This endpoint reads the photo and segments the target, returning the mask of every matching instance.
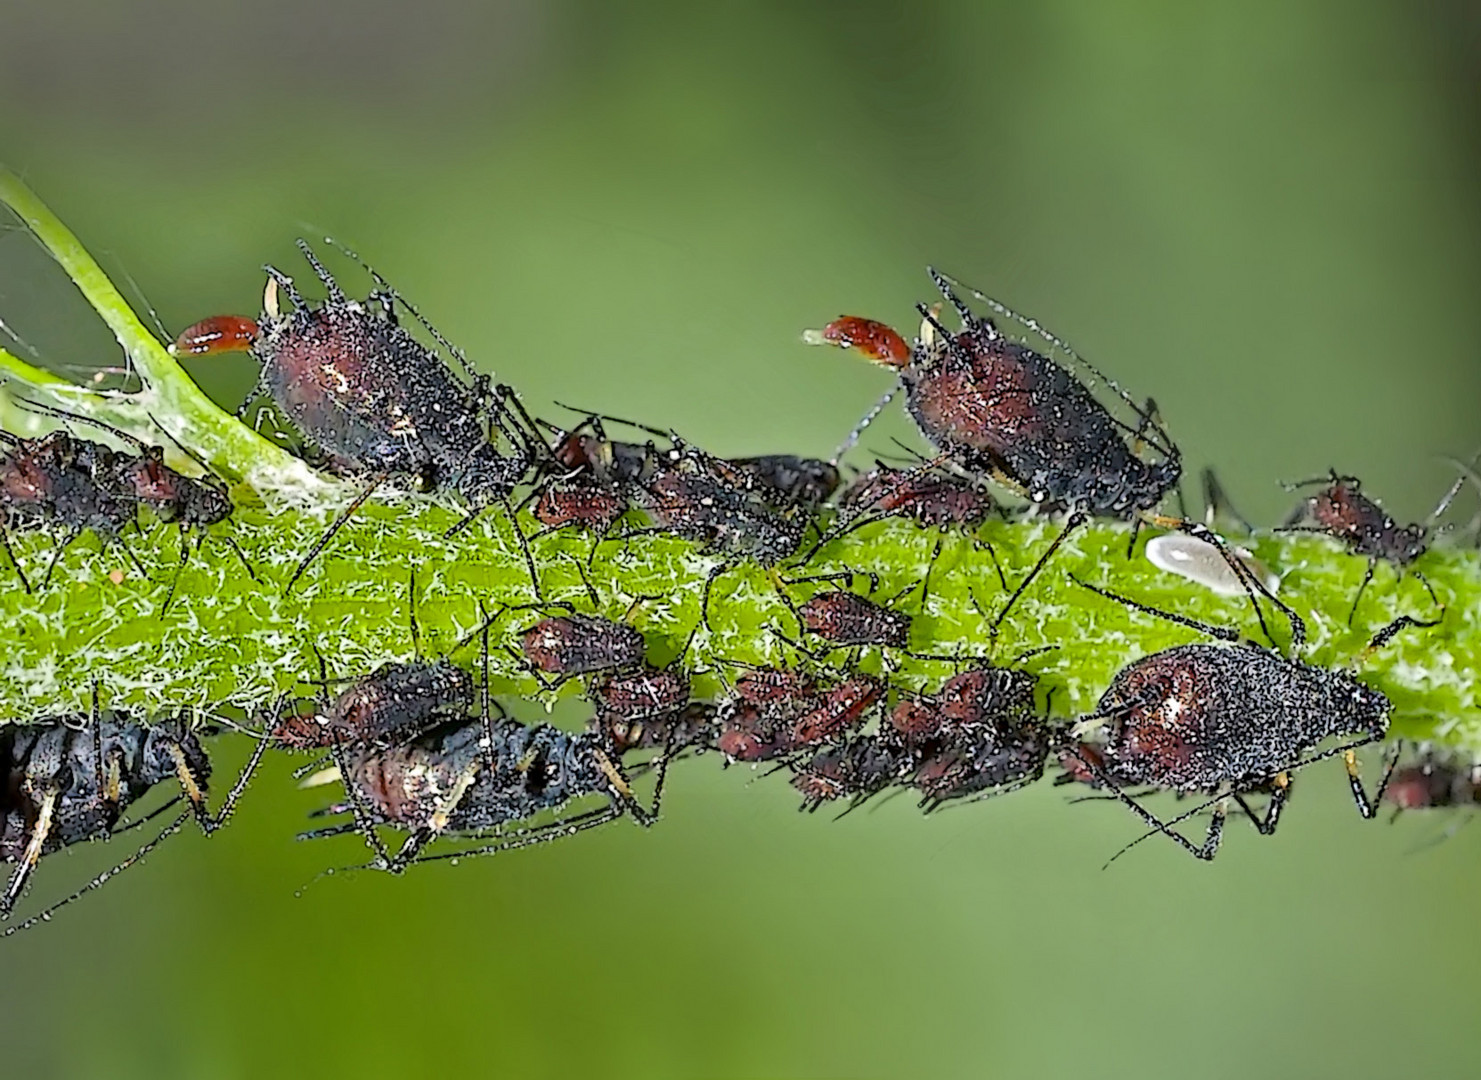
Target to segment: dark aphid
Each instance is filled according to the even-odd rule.
[[[490,387],[488,378],[467,369],[472,385],[456,377],[446,361],[400,325],[395,314],[398,304],[419,319],[441,346],[462,362],[461,355],[373,271],[379,290],[368,302],[350,299],[302,240],[298,245],[326,290],[326,300],[315,306],[306,302],[287,275],[269,266],[263,318],[255,325],[235,317],[215,317],[186,329],[174,344],[176,353],[206,354],[248,347],[261,366],[259,386],[304,438],[339,472],[371,478],[366,493],[390,477],[411,480],[420,490],[455,491],[476,511],[497,501],[513,514],[507,497],[530,473],[543,446],[509,386]],[[356,507],[359,500],[324,535],[297,570],[289,588]],[[291,309],[280,310],[279,292],[287,295]],[[501,438],[511,449],[500,450]]]
[[[812,813],[825,803],[848,799],[852,808],[861,804],[903,778],[915,764],[913,757],[902,752],[897,742],[879,735],[867,734],[853,737],[837,745],[823,749],[805,762],[795,767],[791,783],[803,796],[802,810]]]
[[[912,775],[910,783],[922,794],[921,806],[927,813],[954,799],[991,794],[1002,794],[1032,783],[1041,777],[1058,734],[1055,729],[1035,722],[1013,723],[1001,722],[979,728],[967,737],[955,739],[922,759]]]
[[[1363,684],[1347,671],[1315,666],[1239,640],[1237,632],[1160,611],[1093,586],[1085,587],[1130,607],[1202,631],[1229,644],[1194,644],[1175,647],[1136,660],[1118,673],[1093,714],[1080,721],[1104,721],[1097,759],[1083,757],[1084,767],[1153,829],[1166,834],[1199,859],[1212,859],[1219,848],[1225,817],[1224,799],[1232,798],[1263,834],[1273,833],[1292,785],[1291,773],[1310,763],[1339,754],[1344,757],[1354,801],[1363,817],[1372,817],[1393,768],[1392,760],[1374,799],[1367,796],[1358,773],[1355,748],[1385,737],[1392,705],[1384,693]],[[1199,793],[1218,796],[1205,840],[1197,846],[1149,812],[1123,789],[1142,786],[1188,794]],[[1387,626],[1368,648],[1377,649],[1406,627],[1433,625],[1406,616]],[[1245,797],[1260,791],[1271,795],[1262,818],[1252,810]],[[1350,740],[1333,750],[1319,751],[1320,744],[1337,736]]]
[[[160,522],[177,525],[180,530],[180,561],[160,613],[167,611],[189,556],[188,532],[197,532],[197,548],[206,541],[207,529],[228,519],[235,509],[224,484],[205,477],[191,477],[166,465],[163,447],[146,443],[111,425],[89,417],[23,399],[18,404],[30,411],[64,420],[87,423],[135,446],[136,454],[114,452],[100,446],[90,451],[84,459],[86,469],[109,491],[151,511]],[[242,551],[228,535],[220,538],[232,548],[253,580],[256,575]]]
[[[403,742],[452,719],[467,716],[473,701],[473,681],[470,675],[446,659],[431,661],[392,662],[353,682],[334,697],[308,713],[291,714],[279,719],[269,734],[276,743],[290,749],[331,749],[339,745],[386,746]]]
[[[197,738],[183,721],[173,720],[144,726],[113,710],[99,710],[95,704],[91,715],[64,717],[37,725],[10,725],[0,732],[0,859],[15,865],[0,900],[0,918],[7,918],[27,887],[38,861],[44,856],[81,841],[108,837],[116,832],[123,812],[160,782],[175,779],[190,806],[183,816],[125,864],[129,866],[192,816],[207,834],[225,824],[267,745],[260,742],[218,814],[212,815],[205,804],[211,765]],[[55,910],[113,877],[122,868],[114,868],[44,912],[7,931],[12,934],[51,917]]]
[[[1117,418],[1063,365],[1000,332],[992,320],[975,314],[953,289],[955,282],[931,269],[931,278],[962,320],[962,331],[952,334],[928,307],[918,305],[923,318],[920,338],[906,350],[899,335],[878,323],[849,316],[804,337],[810,342],[858,349],[872,360],[898,372],[907,393],[907,407],[925,438],[958,466],[977,476],[989,477],[1048,509],[1068,512],[1066,526],[1011,595],[994,620],[993,631],[1069,534],[1095,517],[1154,524],[1206,538],[1222,551],[1224,546],[1205,525],[1156,515],[1156,510],[1181,477],[1181,454],[1156,418],[1155,402],[1140,406],[1116,389],[1138,421],[1134,426]],[[1095,373],[1071,348],[1038,325],[974,290],[966,290],[997,313],[1014,318],[1089,371]],[[1144,445],[1158,456],[1150,460],[1140,455]],[[1251,600],[1262,586],[1251,581]]]
[[[500,709],[497,719],[487,716],[453,724],[389,749],[343,753],[339,770],[348,798],[325,812],[353,814],[355,823],[304,834],[305,839],[358,830],[376,855],[371,867],[399,873],[412,863],[434,859],[472,857],[536,844],[604,824],[628,813],[644,827],[656,821],[665,765],[660,758],[652,810],[639,804],[626,777],[600,735],[567,733],[546,724],[529,726],[505,717]],[[605,797],[606,806],[519,830],[506,838],[445,854],[421,855],[424,846],[443,834],[482,833],[526,822],[542,813],[559,811],[572,800],[590,795]],[[376,829],[386,824],[411,833],[393,856]]]
[[[615,752],[621,755],[634,751],[661,749],[671,756],[689,747],[702,747],[713,743],[718,731],[716,706],[708,702],[691,702],[676,711],[667,711],[636,719],[614,711],[597,711],[587,727],[608,739]]]
[[[997,501],[973,482],[941,470],[935,462],[926,462],[911,469],[900,469],[876,461],[876,467],[856,478],[840,495],[839,507],[845,514],[850,530],[876,520],[891,517],[907,518],[924,527],[976,529],[1000,511]]]
[[[1035,504],[1127,521],[1158,506],[1182,474],[1179,453],[1157,422],[1153,408],[1132,407],[1140,421],[1135,429],[1117,420],[1064,366],[1001,333],[990,319],[978,316],[957,296],[951,280],[931,269],[931,278],[962,319],[963,331],[953,335],[922,305],[922,337],[902,356],[899,335],[852,316],[837,320],[820,333],[821,342],[860,349],[874,361],[899,371],[906,389],[908,408],[927,440],[974,474],[995,476],[1026,494]],[[1128,440],[1129,435],[1163,454],[1161,461],[1143,461]],[[1001,313],[1003,306],[969,289]]]
[[[800,670],[762,667],[745,670],[718,706],[716,746],[731,761],[757,762],[783,756],[797,750],[794,728],[799,719],[823,709],[828,692],[814,677]]]
[[[1428,548],[1435,522],[1458,493],[1462,482],[1458,480],[1423,524],[1400,525],[1376,502],[1361,491],[1360,481],[1356,477],[1340,476],[1333,469],[1329,476],[1289,486],[1293,489],[1314,485],[1323,485],[1319,490],[1302,500],[1278,531],[1308,531],[1330,536],[1342,542],[1350,553],[1367,557],[1368,565],[1348,616],[1349,625],[1380,561],[1390,563],[1401,577]],[[1418,571],[1413,570],[1438,606],[1438,600],[1428,582]]]
[[[790,455],[764,455],[755,457],[725,459],[726,465],[753,480],[762,496],[782,506],[799,505],[814,511],[837,490],[842,478],[835,463]]]
[[[0,514],[4,514],[0,538],[6,530],[40,528],[58,524],[68,531],[51,558],[42,586],[48,582],[64,550],[85,530],[90,529],[105,542],[118,543],[143,578],[147,575],[119,535],[124,526],[137,518],[136,501],[111,481],[118,453],[103,445],[76,438],[62,429],[38,438],[22,438],[0,431],[0,447],[7,448],[0,456]],[[4,546],[27,592],[31,589],[6,539]]]

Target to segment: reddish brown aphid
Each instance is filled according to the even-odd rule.
[[[445,659],[434,661],[393,662],[354,682],[310,714],[282,716],[269,734],[279,744],[292,749],[328,749],[342,744],[357,746],[384,746],[406,741],[450,719],[465,715],[472,704],[473,684],[470,675]]]
[[[554,482],[540,489],[532,513],[548,531],[575,526],[599,532],[606,532],[629,507],[628,500],[587,478],[578,477],[574,479]]]
[[[543,619],[521,635],[521,649],[533,672],[558,676],[560,681],[575,676],[638,666],[642,664],[645,656],[645,642],[641,633],[629,625],[595,616],[574,613]]]
[[[798,748],[816,745],[834,739],[847,730],[860,724],[871,709],[884,699],[885,685],[879,680],[869,675],[857,674],[840,684],[826,691],[821,702],[793,722],[791,729],[791,746]]]
[[[1303,500],[1278,531],[1308,531],[1330,536],[1342,542],[1350,553],[1367,557],[1368,565],[1348,616],[1349,625],[1380,561],[1389,562],[1401,577],[1426,550],[1433,531],[1432,523],[1443,513],[1459,490],[1460,481],[1449,491],[1429,517],[1429,524],[1400,525],[1375,501],[1362,493],[1360,482],[1356,477],[1340,476],[1333,470],[1329,477],[1291,486],[1297,488],[1312,484],[1327,485]],[[1422,574],[1415,572],[1438,606],[1438,599]]]
[[[778,719],[751,703],[732,700],[722,704],[718,718],[719,731],[716,740],[716,748],[731,761],[757,762],[771,759],[791,752],[794,748],[788,732]]]
[[[861,475],[846,488],[839,500],[840,507],[850,512],[849,529],[887,517],[905,517],[924,527],[957,527],[972,529],[983,524],[999,511],[997,500],[970,481],[941,471],[931,461],[914,469],[898,469],[877,461],[875,469]],[[868,521],[859,521],[861,515],[868,515]]]
[[[1416,762],[1396,769],[1384,793],[1384,800],[1394,806],[1395,811],[1446,808],[1481,805],[1481,765],[1463,763],[1427,755]]]
[[[755,668],[747,671],[738,678],[731,692],[720,704],[717,714],[716,747],[731,760],[755,762],[782,756],[796,749],[792,728],[798,718],[823,706],[826,694],[813,677],[801,671],[771,668]]]
[[[908,648],[912,621],[908,614],[892,610],[846,590],[832,589],[816,594],[795,609],[802,629],[832,644],[846,647],[874,645]]]
[[[733,690],[734,696],[751,704],[767,709],[794,707],[799,702],[810,702],[818,696],[820,689],[816,679],[807,673],[794,669],[756,668],[747,671],[737,678]]]
[[[596,709],[592,723],[596,729],[609,731],[620,752],[636,745],[660,729],[670,727],[664,721],[685,709],[690,700],[691,686],[688,677],[675,666],[656,668],[645,665],[635,670],[602,674],[592,679],[587,695]]]
[[[38,438],[20,438],[0,430],[0,530],[0,540],[27,593],[31,588],[4,535],[7,529],[60,525],[67,530],[47,569],[43,584],[47,584],[62,554],[76,537],[89,528],[105,542],[117,542],[143,577],[144,572],[118,534],[125,525],[137,518],[137,504],[128,492],[119,486],[112,472],[121,456],[106,446],[73,437],[62,429]]]

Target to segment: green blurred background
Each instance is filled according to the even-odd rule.
[[[214,311],[256,312],[266,260],[293,267],[293,237],[328,232],[358,247],[444,330],[546,412],[555,397],[677,428],[716,451],[827,453],[886,384],[869,366],[799,345],[798,331],[850,310],[910,325],[929,260],[1044,319],[1137,393],[1155,393],[1191,467],[1217,461],[1246,513],[1270,521],[1291,501],[1273,482],[1336,466],[1359,474],[1402,516],[1425,513],[1449,477],[1436,456],[1481,446],[1477,327],[1480,20],[1468,4],[617,4],[595,3],[120,3],[9,4],[0,20],[0,160],[21,171],[113,272],[128,272],[171,330]],[[290,839],[325,793],[296,791],[280,762],[254,783],[235,827],[209,842],[188,834],[61,920],[0,947],[0,1058],[5,1076],[192,1077],[444,1075],[823,1076],[1474,1076],[1480,829],[1427,848],[1456,818],[1360,824],[1335,768],[1310,772],[1275,841],[1236,829],[1212,867],[1151,842],[1102,872],[1102,862],[1138,829],[1119,807],[1068,804],[1052,787],[923,819],[904,798],[838,821],[799,815],[787,784],[700,759],[675,770],[663,823],[647,834],[625,823],[518,855],[301,886],[323,868],[364,858],[354,840],[297,846]],[[99,336],[13,232],[0,240],[0,313],[52,356],[96,364]],[[33,904],[120,857],[118,843],[47,860]],[[234,404],[252,380],[251,367],[210,365],[210,387]],[[881,449],[909,427],[895,414],[864,445]],[[223,782],[245,750],[227,742],[217,752]]]

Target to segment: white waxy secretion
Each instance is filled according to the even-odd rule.
[[[1154,537],[1148,541],[1145,550],[1146,558],[1157,567],[1199,584],[1221,595],[1233,596],[1243,594],[1245,588],[1219,551],[1207,542],[1182,533],[1171,533]],[[1231,546],[1233,555],[1272,593],[1278,590],[1280,579],[1246,549]]]

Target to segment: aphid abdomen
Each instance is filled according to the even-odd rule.
[[[409,828],[428,827],[438,813],[446,813],[448,800],[456,796],[458,787],[479,759],[479,743],[483,730],[479,723],[465,723],[443,729],[429,736],[382,750],[361,751],[350,756],[344,781],[348,787],[351,783],[379,820]]]

